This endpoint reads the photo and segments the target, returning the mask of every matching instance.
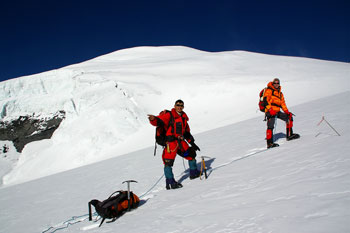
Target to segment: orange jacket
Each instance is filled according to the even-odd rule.
[[[272,82],[269,82],[267,86],[267,88],[264,94],[264,98],[265,96],[268,104],[266,107],[265,112],[267,112],[272,108],[275,112],[279,112],[281,107],[284,112],[288,112],[288,109],[285,102],[283,94],[281,91],[281,86],[277,89],[274,87]]]

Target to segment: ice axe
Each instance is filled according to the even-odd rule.
[[[206,179],[208,178],[207,173],[207,171],[204,158],[211,158],[207,156],[201,156],[202,160],[201,163],[200,178],[201,179],[202,179],[202,175],[204,170],[205,179]]]
[[[139,183],[137,181],[133,180],[129,180],[122,182],[122,184],[127,183],[127,187],[128,189],[127,193],[128,201],[128,212],[130,209],[130,183],[134,182],[135,183]]]

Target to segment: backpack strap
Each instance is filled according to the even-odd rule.
[[[132,203],[131,206],[133,209],[135,206],[135,198],[133,192],[130,192],[130,194],[132,202],[130,203]]]
[[[275,90],[268,86],[269,87],[265,87],[267,88],[264,90],[269,89],[272,91],[272,95],[277,97],[280,98],[280,95],[276,95],[274,94]],[[280,91],[279,93],[281,93]],[[265,94],[265,91],[264,92]]]
[[[88,204],[89,210],[89,221],[92,221],[92,217],[91,204],[91,200]]]
[[[120,195],[114,200],[112,201],[114,201],[114,205],[113,205],[115,209],[117,215],[119,213],[118,206],[118,205],[120,201],[120,200],[126,198],[127,200],[127,191],[120,191]]]
[[[174,133],[174,116],[173,116],[171,111],[167,110],[166,109],[167,113],[171,114],[170,115],[170,118],[168,128],[171,127],[172,127],[172,131],[171,131],[173,135]]]
[[[172,135],[170,136],[166,136],[166,140],[167,142],[171,142],[177,140],[174,136],[173,136],[175,132],[174,122],[175,124],[174,116],[173,116],[171,111],[169,111],[170,117],[168,128],[168,130],[170,126],[171,128],[171,133]]]
[[[118,191],[116,191],[111,194],[107,199],[111,198],[114,194],[118,192],[121,193],[124,191],[120,190]]]
[[[104,217],[101,222],[99,226],[100,228],[101,226],[105,220],[105,217]]]

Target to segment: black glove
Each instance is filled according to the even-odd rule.
[[[190,142],[190,144],[195,151],[200,151],[200,149],[194,142]]]

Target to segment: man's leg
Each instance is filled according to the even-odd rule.
[[[190,179],[194,179],[199,177],[200,175],[200,173],[197,168],[197,165],[195,157],[196,157],[196,152],[191,146],[190,148],[186,142],[182,142],[182,148],[184,148],[184,151],[179,151],[178,154],[184,158],[188,160],[188,162],[190,170]]]
[[[280,112],[278,115],[278,119],[279,118],[286,122],[286,137],[287,141],[290,140],[301,137],[298,135],[300,134],[294,134],[293,131],[293,118],[292,116],[285,113]]]
[[[174,176],[172,169],[176,155],[176,150],[174,151],[170,149],[169,152],[166,146],[163,151],[162,157],[164,165],[164,173],[166,180],[166,189],[175,189],[180,188],[183,186],[181,184],[175,181]],[[174,145],[170,145],[169,148],[173,148]]]
[[[271,148],[273,147],[280,146],[276,143],[274,143],[273,138],[273,133],[275,122],[275,116],[271,116],[268,112],[266,115],[267,119],[267,127],[266,134],[267,148]]]

